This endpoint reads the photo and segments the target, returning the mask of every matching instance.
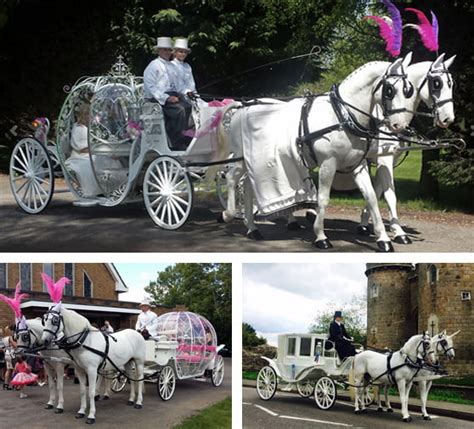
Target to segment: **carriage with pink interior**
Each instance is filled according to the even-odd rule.
[[[177,380],[191,379],[210,380],[213,386],[218,387],[223,383],[225,369],[223,357],[219,353],[225,345],[218,345],[216,332],[211,323],[202,316],[191,312],[169,312],[157,318],[155,333],[152,339],[146,341],[145,377],[147,382],[156,383],[158,396],[164,401],[170,400],[174,393]],[[126,383],[125,377],[119,376],[112,381],[112,390],[117,391],[122,390]]]
[[[47,208],[53,196],[59,176],[64,179],[66,187],[55,192],[72,192],[75,205],[80,207],[103,206],[112,207],[123,203],[143,200],[148,213],[155,224],[161,228],[171,230],[181,227],[187,220],[192,210],[194,185],[200,181],[206,168],[215,162],[217,142],[216,127],[222,118],[223,102],[206,103],[199,99],[193,100],[193,108],[188,130],[182,130],[189,143],[186,148],[178,150],[171,146],[165,130],[165,122],[160,104],[145,102],[143,95],[143,78],[132,75],[120,57],[107,75],[81,78],[70,88],[64,87],[68,94],[60,112],[56,125],[54,141],[49,139],[50,121],[46,118],[39,118],[34,121],[35,130],[34,135],[24,138],[17,143],[12,153],[9,167],[11,191],[19,207],[28,214],[38,214]]]

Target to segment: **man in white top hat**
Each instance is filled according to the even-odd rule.
[[[147,341],[147,339],[156,335],[156,321],[158,317],[151,309],[150,303],[145,300],[140,303],[141,312],[139,315],[136,324],[135,329],[141,333],[144,337]]]
[[[151,102],[158,102],[162,107],[165,120],[165,125],[171,148],[177,150],[185,150],[188,143],[189,139],[183,135],[183,131],[188,128],[188,124],[192,106],[179,91],[178,74],[176,65],[170,61],[173,47],[171,37],[158,37],[156,47],[159,57],[149,63],[144,72],[144,93],[146,101]]]
[[[193,98],[196,92],[196,88],[195,81],[193,75],[191,66],[187,63],[185,61],[186,58],[191,51],[188,46],[188,39],[184,38],[176,38],[174,44],[174,48],[173,53],[175,58],[172,62],[176,65],[178,72],[177,76],[178,78],[178,92],[188,95],[188,97]]]

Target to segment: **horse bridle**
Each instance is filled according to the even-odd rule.
[[[373,91],[373,96],[382,86],[382,107],[385,118],[395,114],[404,112],[408,112],[408,108],[391,109],[388,104],[394,99],[396,92],[395,86],[401,79],[403,82],[403,93],[406,99],[408,99],[412,97],[414,93],[414,88],[413,84],[409,81],[406,73],[397,74],[393,74],[385,73],[383,77],[379,81],[375,87]],[[388,81],[389,78],[397,78],[394,84]]]
[[[454,98],[447,98],[443,100],[439,100],[443,86],[443,82],[442,75],[445,74],[447,75],[447,83],[449,88],[454,88],[454,81],[451,75],[446,67],[441,70],[434,70],[430,69],[420,85],[418,89],[418,94],[420,94],[422,89],[427,83],[428,85],[429,94],[432,100],[432,114],[433,116],[437,115],[438,109],[442,106],[448,103],[454,103]]]
[[[452,350],[454,351],[454,347],[453,346],[449,347],[448,341],[445,339],[441,339],[441,340],[437,342],[436,350],[437,348],[437,351],[439,346],[441,346],[442,347],[444,356],[447,356],[447,353]]]
[[[44,328],[44,332],[47,332],[53,335],[54,339],[57,340],[58,333],[63,322],[63,317],[61,313],[52,309],[50,309],[44,314],[41,322]],[[48,329],[46,329],[45,324],[46,319],[48,314],[52,314],[52,324],[55,328],[55,331]]]
[[[33,345],[37,344],[39,340],[35,333],[27,327],[25,328],[20,329],[18,324],[17,323],[16,332],[16,337],[21,339],[23,343],[27,343],[27,345],[17,345],[17,348],[24,349],[28,350],[32,348],[32,343],[31,338],[32,334],[35,339]]]

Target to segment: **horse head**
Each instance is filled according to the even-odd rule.
[[[419,362],[425,362],[431,364],[433,363],[432,359],[432,353],[430,353],[431,341],[430,335],[426,332],[419,335],[412,336],[405,344],[402,348],[401,351],[407,355],[411,360]]]
[[[41,338],[42,342],[46,345],[50,345],[54,341],[58,340],[62,336],[64,332],[64,325],[63,310],[62,303],[60,302],[49,308],[49,309],[43,316],[42,321],[43,329],[43,333]]]
[[[432,111],[434,119],[434,125],[445,129],[455,121],[453,94],[454,82],[451,74],[448,70],[454,61],[456,54],[444,62],[444,52],[432,63],[427,74],[418,89],[419,96]]]
[[[409,80],[405,70],[411,62],[412,56],[411,52],[404,58],[399,58],[389,65],[384,74],[375,82],[373,92],[373,103],[378,106],[381,106],[383,115],[383,121],[391,131],[397,133],[403,131],[409,124],[412,118],[412,113],[416,98],[413,84]]]
[[[30,350],[41,345],[41,336],[42,334],[41,319],[35,319],[27,321],[23,315],[21,319],[17,319],[16,323],[15,332],[15,337],[17,345],[17,348],[24,350]]]
[[[445,330],[434,337],[433,336],[432,343],[435,343],[431,346],[434,350],[436,355],[441,355],[445,356],[449,360],[453,360],[455,357],[454,343],[452,338],[460,332],[458,329],[455,333],[451,335],[447,335],[446,329]]]

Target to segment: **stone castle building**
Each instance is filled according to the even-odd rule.
[[[443,362],[451,374],[474,374],[474,314],[472,300],[474,292],[474,264],[439,263],[435,264],[405,264],[367,264],[366,276],[368,280],[367,285],[367,345],[376,348],[389,348],[395,350],[400,348],[410,336],[427,331],[431,336],[444,330],[451,334],[458,330],[462,330],[454,339],[456,358],[451,362]]]

